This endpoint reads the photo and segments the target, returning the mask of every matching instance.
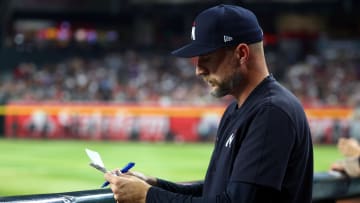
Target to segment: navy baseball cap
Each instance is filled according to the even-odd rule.
[[[252,44],[263,40],[263,33],[261,28],[254,13],[249,10],[239,6],[231,5],[224,5],[222,4],[203,11],[196,17],[192,27],[191,36],[191,42],[183,47],[171,52],[175,56],[187,58],[193,57],[209,53],[223,47],[235,46],[240,43]]]

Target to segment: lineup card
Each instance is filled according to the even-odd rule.
[[[105,168],[104,164],[99,153],[97,152],[86,148],[85,150],[92,163],[94,164]]]

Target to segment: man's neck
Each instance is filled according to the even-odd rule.
[[[243,82],[246,83],[243,87],[244,88],[240,88],[238,94],[235,94],[233,95],[236,100],[237,100],[238,106],[239,107],[241,107],[246,100],[254,89],[267,77],[269,76],[269,75],[268,71],[265,71],[260,74],[257,74],[251,77],[250,76],[251,80],[248,79]]]

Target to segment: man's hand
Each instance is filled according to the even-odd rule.
[[[106,173],[104,176],[107,181],[109,181],[111,190],[113,191],[115,200],[119,203],[145,203],[146,201],[146,196],[148,191],[151,186],[149,184],[142,180],[134,176],[125,174],[121,174],[118,176],[114,176],[114,175],[110,173]]]
[[[135,172],[130,171],[125,174],[130,175],[131,175],[136,177],[144,181],[153,186],[156,186],[157,184],[157,179],[155,177],[147,176],[142,173],[134,171]]]

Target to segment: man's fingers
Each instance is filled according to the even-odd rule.
[[[116,181],[116,177],[118,176],[113,176],[115,175],[109,172],[108,172],[104,174],[104,178],[111,183],[114,183]]]
[[[104,174],[104,178],[108,181],[113,184],[123,181],[127,181],[131,179],[133,176],[125,174],[120,174],[117,176],[116,176],[113,174],[108,172]]]

